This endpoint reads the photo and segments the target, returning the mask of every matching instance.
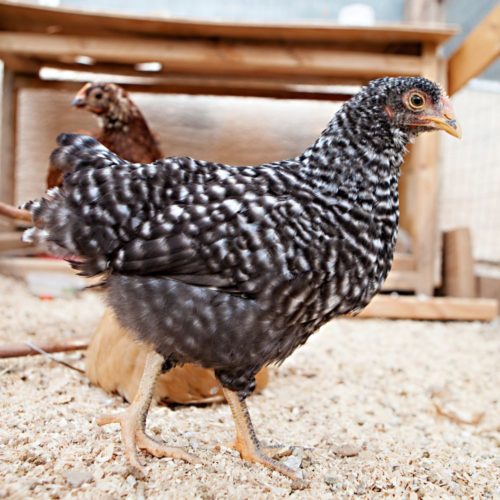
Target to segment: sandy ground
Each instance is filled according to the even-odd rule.
[[[232,422],[227,406],[152,408],[148,428],[153,434],[197,454],[205,463],[194,467],[178,461],[145,457],[149,477],[144,481],[135,479],[128,470],[116,424],[100,429],[94,419],[104,411],[125,409],[123,401],[91,386],[82,375],[43,357],[19,358],[0,361],[0,498],[203,498],[312,498],[437,497],[500,498],[500,374],[500,324],[406,322],[339,320],[328,325],[274,373],[269,388],[248,401],[261,440],[294,445],[294,455],[283,460],[302,471],[309,485],[305,490],[294,489],[289,480],[256,465],[242,462],[234,451],[225,446],[232,439]],[[29,294],[23,283],[2,277],[0,281],[0,343],[83,336],[93,330],[102,309],[101,298],[93,291],[74,299],[43,302]],[[82,366],[81,352],[59,357]]]

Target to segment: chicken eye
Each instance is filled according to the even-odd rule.
[[[103,96],[104,95],[100,92],[98,92],[94,95],[95,99],[100,100]]]
[[[419,110],[423,108],[425,103],[425,99],[424,98],[421,94],[417,93],[413,93],[409,95],[408,104],[409,102],[409,107],[414,110]]]

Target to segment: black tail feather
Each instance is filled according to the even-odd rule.
[[[94,202],[101,195],[99,191],[98,172],[109,172],[104,175],[105,180],[111,179],[114,166],[129,165],[93,138],[89,136],[73,134],[61,134],[57,139],[59,147],[52,152],[50,158],[51,164],[65,173],[63,187],[50,189],[43,198],[26,203],[23,207],[31,212],[35,226],[24,232],[23,240],[46,246],[51,252],[69,258],[69,262],[81,275],[90,276],[102,273],[107,269],[107,263],[104,256],[110,249],[114,234],[103,236],[103,228],[90,222]],[[73,260],[73,256],[81,256],[82,260]]]
[[[50,157],[51,164],[65,173],[74,172],[82,168],[92,168],[96,169],[108,166],[112,164],[122,164],[126,162],[121,159],[92,137],[78,134],[60,134],[57,139],[59,147],[54,150]]]

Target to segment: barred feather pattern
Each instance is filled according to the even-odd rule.
[[[68,172],[62,189],[30,205],[36,226],[26,232],[27,238],[45,241],[69,255],[80,257],[72,263],[86,276],[106,272],[109,301],[126,327],[134,331],[138,339],[149,343],[172,364],[193,363],[214,369],[222,384],[246,397],[254,388],[254,375],[265,363],[280,362],[330,318],[362,309],[380,288],[390,269],[398,226],[398,179],[406,144],[413,138],[411,133],[388,119],[383,107],[393,94],[400,95],[408,86],[421,85],[438,100],[439,92],[425,79],[379,79],[341,107],[319,139],[298,158],[254,167],[235,167],[182,157],[168,158],[149,164],[132,164],[117,157],[92,138],[78,135],[62,135],[50,160]]]

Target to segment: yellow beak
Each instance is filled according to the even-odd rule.
[[[457,121],[453,116],[446,115],[443,117],[439,117],[429,116],[425,117],[426,120],[431,122],[435,128],[443,130],[453,136],[460,139],[462,137],[462,133],[460,125]]]
[[[421,116],[420,119],[428,123],[428,125],[438,129],[440,129],[459,139],[462,137],[462,131],[460,125],[456,119],[451,104],[447,98],[443,98],[441,102],[441,110],[439,115],[431,115]]]

